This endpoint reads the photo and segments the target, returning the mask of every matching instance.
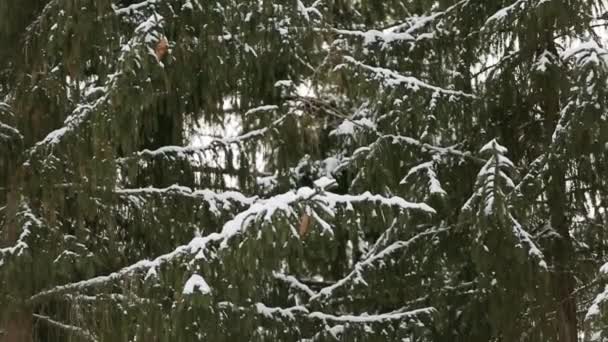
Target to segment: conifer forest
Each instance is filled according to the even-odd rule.
[[[608,342],[608,1],[599,0],[0,0],[0,342],[381,341],[418,342]]]

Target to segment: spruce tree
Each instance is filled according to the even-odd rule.
[[[2,341],[544,341],[567,342],[608,340],[605,239],[608,199],[607,59],[601,32],[606,24],[602,0],[507,0],[412,1],[342,0],[137,0],[28,0],[0,2],[0,336]]]

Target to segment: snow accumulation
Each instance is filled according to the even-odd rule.
[[[396,320],[399,321],[405,318],[414,317],[421,315],[429,315],[437,311],[431,307],[402,312],[398,312],[370,315],[364,314],[356,316],[354,315],[347,315],[337,316],[318,312],[314,312],[309,315],[309,317],[321,319],[325,321],[343,322],[360,323],[368,323],[390,321]]]
[[[203,294],[207,294],[211,292],[211,289],[202,276],[197,274],[193,274],[187,281],[185,285],[183,290],[183,294],[188,295],[194,294],[196,292]]]
[[[321,320],[325,322],[356,323],[373,323],[391,321],[400,321],[407,318],[433,314],[436,310],[431,307],[422,308],[408,311],[406,310],[401,310],[388,313],[374,314],[364,313],[360,315],[334,315],[316,311],[311,313],[305,306],[294,306],[286,308],[269,307],[262,303],[256,303],[255,308],[258,314],[273,320],[277,316],[292,320],[296,320],[295,314],[306,315],[308,318]]]
[[[144,41],[148,44],[157,42],[160,36],[160,32],[155,31],[164,23],[164,18],[157,13],[152,14],[154,15],[149,16],[147,20],[141,23],[134,31],[139,34],[144,34]]]
[[[586,314],[585,319],[586,320],[590,320],[600,315],[600,305],[608,300],[608,285],[606,285],[603,292],[598,295],[594,300],[592,304],[589,308]]]
[[[114,8],[114,11],[116,15],[122,15],[129,14],[135,11],[153,4],[157,3],[158,0],[148,0],[137,3],[136,3],[123,8]]]
[[[341,195],[328,192],[317,192],[310,188],[304,187],[294,191],[283,193],[267,199],[259,199],[247,209],[238,214],[224,225],[220,233],[212,233],[203,237],[196,237],[187,244],[177,247],[171,252],[160,256],[153,260],[143,260],[106,276],[101,276],[79,282],[62,285],[39,293],[29,298],[34,302],[42,298],[57,294],[66,293],[71,291],[100,285],[120,279],[125,276],[132,273],[146,271],[181,256],[190,255],[195,255],[195,259],[207,259],[205,253],[209,244],[215,242],[220,242],[220,248],[226,248],[229,240],[243,232],[257,217],[270,222],[275,212],[282,212],[289,216],[297,216],[295,211],[291,206],[304,200],[313,201],[324,207],[326,211],[330,211],[339,204],[351,205],[357,203],[367,202],[396,207],[408,210],[418,210],[429,213],[435,213],[434,209],[423,203],[411,203],[399,197],[384,197],[380,195],[373,195],[368,192],[358,195]]]
[[[143,188],[117,189],[113,192],[117,194],[128,195],[135,204],[140,202],[136,196],[155,195],[163,194],[164,195],[176,195],[203,199],[209,206],[209,210],[218,216],[220,213],[218,206],[230,208],[233,203],[237,203],[244,206],[248,206],[253,204],[256,201],[257,197],[246,197],[240,192],[233,191],[217,192],[207,189],[193,190],[185,186],[173,185],[166,188],[155,188],[151,187]]]
[[[322,177],[314,181],[315,188],[316,187],[321,189],[325,189],[330,187],[336,184],[336,180],[332,178],[329,178],[325,176]]]
[[[516,11],[524,8],[526,4],[526,3],[531,0],[519,0],[514,3],[510,5],[503,8],[496,12],[486,20],[486,25],[493,23],[491,22],[499,21]]]
[[[415,41],[415,38],[410,34],[406,32],[394,32],[391,30],[385,30],[381,31],[375,30],[364,31],[354,30],[334,29],[333,31],[338,34],[350,36],[355,36],[362,37],[365,45],[368,45],[379,41],[382,42],[389,43],[397,41]]]
[[[310,287],[305,284],[301,282],[295,277],[290,275],[286,275],[278,272],[274,272],[273,274],[274,278],[282,281],[288,284],[292,288],[297,289],[305,293],[310,297],[314,296],[316,294],[315,293]]]
[[[263,105],[265,106],[260,106],[247,110],[244,115],[247,116],[253,115],[259,113],[268,112],[272,112],[277,110],[280,108],[276,105]]]
[[[303,17],[304,17],[306,21],[310,21],[311,19],[311,15],[315,15],[319,18],[323,18],[321,12],[315,7],[321,4],[319,0],[315,1],[310,7],[305,6],[303,2],[301,0],[297,0],[297,6],[298,10]]]
[[[442,11],[436,12],[429,15],[419,16],[412,16],[402,23],[387,28],[382,30],[371,30],[365,31],[355,30],[333,29],[334,32],[344,36],[351,36],[363,38],[364,44],[367,45],[378,42],[385,44],[389,44],[395,42],[413,42],[433,37],[433,33],[416,33],[441,17],[457,8],[464,1],[460,1],[455,4]]]
[[[23,137],[21,133],[17,129],[13,127],[0,122],[0,138],[3,139],[10,139],[10,136],[7,135],[2,133],[2,130],[10,132],[11,135],[16,136],[21,138]],[[1,108],[1,102],[0,104],[0,110]]]
[[[73,111],[69,117],[64,121],[64,126],[51,132],[41,141],[36,144],[36,147],[40,147],[50,145],[55,145],[59,143],[64,135],[74,130],[85,122],[92,111],[95,105],[79,105]]]
[[[422,89],[430,90],[447,95],[452,95],[473,98],[475,98],[475,95],[470,94],[460,91],[446,89],[426,83],[415,77],[402,75],[394,70],[380,67],[376,67],[365,64],[357,60],[350,56],[343,56],[344,60],[349,63],[375,74],[377,78],[381,79],[385,85],[395,87],[393,86],[405,85],[410,89],[416,91]]]
[[[418,173],[423,173],[427,176],[428,180],[429,192],[432,194],[447,195],[447,192],[443,189],[439,180],[436,173],[433,160],[431,161],[422,163],[411,168],[406,175],[400,182],[400,184],[406,184],[408,180],[414,175]]]
[[[26,240],[32,233],[32,228],[39,227],[43,226],[41,221],[32,213],[30,208],[26,206],[26,209],[23,215],[26,220],[23,226],[20,234],[15,244],[12,246],[0,248],[0,266],[4,265],[4,256],[9,255],[20,255],[21,252],[29,247]]]
[[[399,250],[406,249],[418,240],[426,236],[433,235],[446,231],[446,229],[432,229],[418,234],[406,241],[397,241],[391,244],[379,252],[368,257],[366,259],[359,262],[355,265],[353,271],[346,276],[335,283],[320,290],[319,293],[311,297],[311,301],[318,300],[322,298],[329,297],[336,290],[346,285],[351,282],[368,285],[362,277],[362,273],[365,269],[370,267],[377,262],[381,262],[388,257]]]
[[[500,154],[505,154],[508,152],[507,148],[499,144],[496,140],[497,139],[493,139],[482,147],[480,150],[480,154],[497,152]]]
[[[605,59],[608,54],[608,50],[605,49],[600,46],[594,40],[590,40],[585,42],[571,46],[561,53],[561,59],[568,59],[576,57],[579,62],[581,58],[588,58],[594,55],[596,59],[599,57]]]
[[[544,258],[542,251],[537,247],[529,233],[523,229],[520,223],[511,215],[509,215],[513,225],[513,230],[515,235],[521,242],[527,246],[529,255],[536,259],[538,262],[538,266],[547,271],[548,266]]]
[[[274,318],[275,315],[277,315],[293,320],[295,319],[294,313],[308,313],[308,311],[305,307],[301,306],[296,306],[288,308],[283,308],[269,307],[261,303],[256,303],[255,305],[257,312],[265,317],[270,318]]]
[[[349,119],[345,120],[335,129],[330,132],[330,136],[335,136],[346,135],[353,136],[355,133],[357,128],[361,129],[366,128],[375,131],[377,126],[370,120],[366,118],[360,119]]]
[[[388,134],[381,137],[387,139],[391,139],[394,144],[402,143],[419,148],[430,151],[432,153],[442,155],[452,155],[464,158],[472,158],[479,162],[485,162],[485,160],[471,157],[470,153],[459,150],[452,147],[444,147],[436,146],[425,143],[413,138],[405,136]]]

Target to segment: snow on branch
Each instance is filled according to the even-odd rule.
[[[9,113],[7,114],[13,115],[11,108],[7,103],[0,101],[0,113],[4,112],[5,113]]]
[[[258,106],[247,110],[244,114],[245,118],[246,117],[260,113],[273,112],[278,110],[280,108],[276,105],[261,105],[263,106]]]
[[[295,277],[290,275],[286,275],[282,273],[277,272],[273,272],[273,275],[275,279],[280,280],[286,283],[292,288],[299,290],[305,293],[310,297],[314,296],[315,292],[307,285],[301,282],[296,278]]]
[[[158,2],[158,0],[148,0],[133,4],[122,8],[118,8],[113,5],[113,9],[115,14],[120,16],[121,15],[132,14],[132,13],[141,9],[149,6]]]
[[[555,155],[560,153],[560,148],[562,148],[566,145],[566,141],[569,135],[569,130],[572,126],[570,124],[573,114],[571,109],[578,106],[572,102],[568,102],[560,111],[560,116],[553,132],[551,142],[547,149],[540,155],[529,165],[527,173],[514,188],[509,195],[509,197],[518,196],[522,194],[522,187],[536,179],[538,179],[548,163],[551,155]]]
[[[354,266],[354,270],[345,277],[333,284],[322,289],[315,296],[311,297],[310,301],[317,301],[325,299],[331,296],[336,290],[345,286],[350,283],[360,283],[368,286],[363,277],[363,272],[374,269],[376,263],[382,263],[387,258],[391,257],[392,255],[410,247],[414,243],[423,238],[429,236],[433,236],[439,233],[447,231],[447,228],[442,228],[436,229],[434,228],[415,235],[406,241],[396,241],[379,252],[369,256],[364,260],[359,262]]]
[[[607,301],[608,301],[608,285],[606,285],[602,293],[598,294],[595,299],[594,299],[592,304],[588,309],[585,316],[585,321],[588,321],[596,318],[596,317],[600,316],[601,313],[600,306]],[[607,265],[603,265],[605,266],[601,268],[603,268]]]
[[[498,200],[502,200],[505,196],[504,187],[510,190],[515,188],[514,183],[508,175],[507,172],[514,169],[514,164],[505,156],[507,149],[499,144],[495,138],[481,148],[480,153],[491,155],[486,163],[481,169],[478,174],[475,186],[475,191],[463,206],[463,211],[468,211],[472,210],[474,206],[480,204],[479,212],[486,216],[494,215]]]
[[[296,320],[296,316],[306,315],[309,313],[308,309],[303,306],[294,306],[285,308],[279,307],[269,307],[262,303],[258,302],[255,303],[249,307],[243,307],[227,301],[217,302],[217,306],[221,309],[228,309],[242,313],[245,312],[254,312],[252,313],[267,319],[281,321],[285,319],[292,321]]]
[[[524,6],[528,1],[529,0],[519,0],[503,8],[496,12],[486,20],[486,24],[502,19],[513,12]]]
[[[270,319],[274,319],[277,316],[291,320],[295,320],[295,314],[300,314],[304,313],[305,314],[309,312],[305,307],[301,306],[296,306],[287,308],[273,307],[269,307],[262,303],[256,303],[254,306],[258,314]]]
[[[370,30],[366,31],[354,30],[336,29],[331,30],[338,34],[345,36],[351,36],[363,38],[364,44],[367,45],[377,42],[390,43],[397,41],[398,42],[406,42],[415,41],[415,38],[410,34],[406,32],[394,32],[394,30]]]
[[[10,107],[7,103],[0,101],[0,140],[10,141],[13,140],[23,140],[23,136],[20,131],[16,128],[6,123],[2,122],[2,117],[7,116],[10,118],[14,118],[15,116]]]
[[[319,0],[315,1],[312,5],[308,7],[304,5],[304,4],[301,0],[297,0],[297,8],[300,14],[304,17],[306,21],[310,21],[311,19],[311,14],[316,16],[320,19],[323,17],[321,13],[316,7],[320,5],[321,1]]]
[[[433,195],[446,196],[447,192],[443,188],[437,176],[435,163],[437,162],[435,160],[426,162],[415,166],[410,169],[406,175],[400,182],[400,184],[406,184],[414,175],[421,174],[427,177],[428,181],[427,184],[429,193]]]
[[[331,136],[353,136],[359,130],[369,130],[376,131],[376,125],[372,121],[367,118],[363,118],[361,119],[346,119],[339,125],[333,130],[328,134]]]
[[[29,248],[27,241],[28,237],[32,236],[32,229],[39,229],[43,227],[43,223],[32,211],[27,204],[22,204],[22,208],[18,215],[23,223],[21,228],[21,232],[17,240],[13,246],[8,247],[0,248],[0,266],[4,265],[4,260],[6,256],[13,255],[20,255],[25,249]]]
[[[152,158],[162,156],[174,155],[181,158],[192,155],[200,154],[211,151],[214,151],[219,148],[227,148],[231,145],[238,145],[254,139],[263,136],[280,124],[291,114],[287,114],[272,122],[266,127],[250,131],[238,136],[225,138],[214,139],[204,146],[183,146],[167,145],[154,150],[146,149],[136,152],[134,156],[119,159],[119,162],[123,162],[134,158],[135,157],[147,157]],[[262,107],[256,107],[254,113],[269,109],[268,108],[260,109]]]
[[[368,202],[397,207],[405,209],[421,210],[428,213],[434,213],[434,209],[423,203],[411,203],[399,197],[385,197],[367,192],[360,195],[340,195],[322,191],[316,191],[310,188],[305,187],[294,191],[287,192],[267,199],[259,199],[246,210],[239,213],[231,220],[225,223],[220,233],[212,233],[203,237],[196,237],[187,244],[178,247],[171,252],[160,256],[153,260],[143,260],[108,275],[59,286],[43,291],[30,297],[30,301],[35,303],[53,296],[97,286],[102,286],[113,281],[117,281],[131,274],[157,268],[160,265],[185,255],[195,255],[195,259],[207,259],[205,253],[211,243],[219,243],[220,248],[226,248],[229,240],[239,235],[255,221],[260,219],[264,221],[270,222],[275,214],[280,213],[293,217],[299,217],[292,206],[300,202],[313,201],[325,207],[329,211],[339,204],[352,204]],[[297,232],[293,230],[293,235],[298,236]]]
[[[81,281],[58,286],[38,293],[30,297],[29,301],[32,303],[38,303],[56,296],[93,287],[106,285],[111,282],[119,280],[126,276],[136,272],[141,272],[147,270],[176,258],[177,256],[186,254],[188,245],[184,245],[177,248],[173,251],[167,254],[160,256],[153,260],[142,260],[118,271],[105,276],[99,276]]]
[[[255,130],[250,131],[238,136],[230,138],[226,138],[221,141],[226,144],[238,144],[257,137],[261,137],[285,121],[285,120],[290,114],[286,114],[277,119],[272,122],[266,127]]]
[[[488,27],[492,24],[496,24],[504,22],[507,18],[517,13],[520,13],[526,10],[526,8],[531,4],[529,3],[535,0],[518,0],[513,3],[499,10],[489,17],[485,22],[484,27]],[[542,3],[543,1],[539,1]]]
[[[579,66],[583,66],[589,63],[592,63],[597,65],[602,64],[606,64],[606,59],[608,55],[608,51],[602,47],[596,42],[593,40],[589,40],[589,41],[575,45],[571,46],[561,53],[561,58],[565,60],[570,59],[574,59]]]
[[[372,66],[368,65],[357,60],[350,56],[343,56],[344,60],[348,63],[361,68],[375,75],[376,78],[382,80],[384,84],[390,87],[393,87],[401,85],[406,85],[406,87],[415,91],[422,89],[433,91],[441,94],[471,98],[475,98],[475,96],[461,91],[446,89],[437,86],[431,85],[415,77],[403,75],[393,70],[385,68]]]
[[[330,314],[318,311],[311,312],[304,306],[293,306],[285,308],[279,307],[269,307],[262,303],[257,302],[253,306],[255,313],[265,318],[279,321],[285,319],[294,321],[298,318],[306,318],[312,320],[320,320],[325,323],[329,322],[333,322],[357,324],[368,324],[410,320],[417,320],[422,316],[432,316],[437,310],[432,307],[426,307],[413,310],[409,310],[405,308],[386,313],[372,314],[365,313],[358,315],[347,314],[341,315]],[[228,307],[242,311],[247,310],[247,308],[240,307],[228,302],[220,302],[218,306],[227,308]]]
[[[90,105],[80,105],[76,107],[64,122],[64,126],[51,132],[41,141],[35,145],[31,152],[32,153],[43,147],[57,145],[65,135],[76,130],[85,122],[89,119],[94,108],[105,98],[103,97],[97,100],[96,99],[96,104]]]
[[[151,187],[145,188],[117,189],[113,192],[119,195],[134,196],[161,195],[176,195],[202,199],[209,204],[210,209],[215,213],[219,213],[218,206],[230,206],[235,203],[244,206],[251,206],[257,199],[257,197],[247,197],[240,192],[232,191],[228,191],[219,193],[208,189],[194,190],[188,187],[177,185],[173,185],[166,188],[155,188]]]
[[[587,310],[585,317],[585,321],[592,321],[600,317],[602,313],[601,307],[604,306],[607,301],[608,303],[608,285],[605,285],[603,292],[599,293],[594,299],[592,303]],[[605,278],[608,274],[608,263],[605,263],[600,269],[599,274],[600,272],[600,279]]]
[[[340,315],[340,316],[322,313],[323,312],[313,312],[309,314],[309,318],[316,318],[325,321],[348,323],[374,323],[396,321],[401,321],[409,319],[416,319],[421,316],[430,316],[436,312],[436,309],[432,307],[423,308],[409,311],[398,311],[380,314],[369,314],[355,315]]]
[[[188,295],[194,294],[196,292],[203,294],[207,294],[211,292],[211,289],[203,277],[197,274],[193,274],[187,281],[184,286],[183,294]]]
[[[387,140],[394,144],[403,144],[414,147],[423,151],[438,155],[450,155],[471,160],[474,162],[481,164],[485,164],[486,160],[472,155],[469,151],[463,151],[450,147],[446,147],[436,146],[421,142],[421,141],[410,137],[390,134],[382,135],[375,142],[368,146],[362,147],[356,150],[353,154],[353,158],[356,158],[363,153],[373,151],[380,147],[380,142]]]
[[[510,198],[506,196],[506,190],[515,190],[515,184],[507,173],[515,168],[514,164],[504,155],[509,151],[494,139],[481,148],[480,153],[491,155],[487,162],[481,169],[478,174],[474,189],[474,193],[467,201],[462,208],[463,212],[471,212],[476,209],[477,217],[482,217],[491,218],[497,222],[501,222],[511,227],[511,231],[518,245],[526,248],[530,256],[538,262],[538,266],[543,269],[547,269],[547,263],[545,262],[543,254],[533,241],[531,237],[522,227],[519,222],[515,219],[511,213],[507,202]],[[506,218],[506,223],[499,218],[504,215]]]
[[[413,16],[407,19],[406,22],[386,29],[386,31],[394,32],[399,31],[407,27],[406,33],[412,34],[438,19],[449,14],[455,10],[459,7],[466,4],[471,0],[461,0],[442,11],[435,12],[431,14],[423,16]]]
[[[323,324],[323,330],[318,332],[310,338],[299,339],[300,342],[309,342],[321,340],[324,333],[328,333],[332,337],[337,340],[344,340],[341,338],[348,326],[364,324],[366,328],[366,332],[369,325],[396,322],[412,321],[418,324],[421,316],[430,317],[438,311],[432,306],[413,310],[402,309],[387,313],[373,314],[364,313],[359,315],[346,314],[342,315],[337,315],[320,312],[313,312],[307,315],[308,319],[321,320]],[[333,323],[332,327],[328,323]]]
[[[426,150],[434,154],[445,155],[453,155],[458,157],[471,159],[477,162],[485,162],[485,160],[477,157],[473,157],[470,152],[466,151],[462,151],[451,147],[443,147],[431,145],[427,143],[422,142],[413,138],[404,136],[396,135],[385,135],[381,137],[387,139],[392,139],[393,143],[404,143],[411,146],[417,147],[423,150]]]
[[[529,233],[523,229],[520,223],[509,213],[509,217],[512,223],[513,231],[516,237],[521,243],[525,245],[528,250],[530,256],[538,261],[538,266],[545,270],[549,269],[545,260],[544,261],[544,256],[541,250],[537,247]]]
[[[38,314],[33,314],[34,317],[39,320],[46,323],[51,326],[74,335],[76,335],[86,340],[94,342],[98,341],[96,337],[91,333],[83,328],[72,325],[67,324],[51,319],[50,317]]]
[[[436,213],[435,210],[425,203],[414,203],[407,201],[400,197],[396,196],[390,197],[386,197],[379,195],[372,195],[369,191],[359,195],[340,195],[328,192],[326,192],[315,197],[317,199],[328,204],[332,208],[339,204],[351,204],[367,202],[376,203],[387,206],[391,206],[398,207],[402,209],[415,209],[432,214]]]
[[[511,199],[515,196],[519,196],[522,195],[522,188],[528,184],[536,179],[538,179],[541,172],[546,166],[548,161],[547,154],[543,153],[538,157],[529,165],[528,170],[526,174],[509,194],[509,199]]]
[[[415,15],[408,18],[402,23],[380,30],[369,30],[365,31],[357,30],[332,29],[332,31],[343,36],[359,37],[363,39],[364,45],[368,45],[376,42],[380,42],[384,44],[388,44],[396,42],[414,42],[418,40],[425,39],[433,36],[432,33],[423,33],[416,36],[416,33],[438,19],[446,15],[470,0],[462,0],[444,10],[421,16]]]
[[[91,120],[102,110],[103,106],[109,103],[114,94],[120,93],[122,89],[118,85],[121,81],[132,77],[131,73],[126,72],[120,67],[115,73],[108,75],[107,85],[103,87],[98,87],[97,90],[102,90],[103,95],[98,98],[91,103],[87,104],[78,104],[76,107],[66,119],[62,127],[51,132],[42,140],[34,145],[30,152],[30,156],[48,147],[52,147],[60,143],[65,137],[76,133],[78,129]],[[126,68],[130,67],[125,63],[127,59],[139,59],[138,47],[145,47],[149,50],[148,41],[150,36],[159,29],[154,25],[150,24],[150,18],[140,24],[136,29],[132,38],[122,48],[118,60],[122,63],[118,64]],[[159,23],[155,22],[156,26]]]
[[[23,136],[19,131],[19,130],[13,127],[8,125],[1,122],[0,123],[0,140],[10,141],[16,138],[20,140],[24,139],[23,138]]]

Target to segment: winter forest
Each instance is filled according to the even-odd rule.
[[[608,342],[608,4],[601,0],[0,0],[0,342],[342,341],[461,342]]]

